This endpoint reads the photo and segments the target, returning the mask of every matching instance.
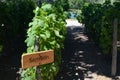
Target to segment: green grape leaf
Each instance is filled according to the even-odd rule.
[[[51,10],[52,10],[52,5],[50,4],[46,4],[41,7],[41,8],[46,11]]]
[[[40,34],[40,38],[41,38],[45,40],[47,39],[45,34]]]
[[[35,39],[35,37],[33,36],[31,36],[24,41],[27,42],[27,46],[31,46],[34,45]]]
[[[38,24],[40,27],[44,27],[45,23],[43,20],[39,20]]]
[[[50,35],[50,31],[46,30],[45,32],[46,38],[50,38],[51,34]]]
[[[51,41],[50,43],[51,45],[55,45],[56,41]]]
[[[62,37],[59,32],[58,30],[54,30],[55,35],[60,38],[62,38]]]

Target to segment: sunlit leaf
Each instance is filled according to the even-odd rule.
[[[44,27],[45,24],[43,20],[39,20],[38,25],[38,26],[43,27]]]
[[[51,36],[50,31],[46,30],[45,33],[47,38],[50,38],[50,34]]]
[[[50,4],[46,4],[41,7],[41,8],[46,11],[48,10],[52,10],[52,5]]]
[[[55,35],[60,38],[62,38],[62,37],[59,32],[58,30],[54,30]]]
[[[27,38],[25,42],[27,42],[27,46],[31,46],[34,45],[35,39],[35,38],[36,37],[32,36],[28,38]]]
[[[47,39],[45,34],[40,34],[40,38],[43,38],[45,41]]]

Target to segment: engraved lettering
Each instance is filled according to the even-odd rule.
[[[29,62],[32,63],[32,62],[36,62],[44,60],[49,59],[49,56],[41,56],[39,53],[39,56],[35,58],[31,57],[29,58]]]

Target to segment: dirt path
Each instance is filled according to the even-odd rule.
[[[81,24],[76,20],[66,20],[67,22],[67,35],[65,43],[65,48],[62,53],[62,63],[60,69],[60,71],[57,76],[55,80],[111,80],[113,79],[109,77],[111,73],[111,60],[109,56],[106,57],[105,55],[101,54],[101,52],[99,48],[97,47],[93,41],[89,36],[84,29],[84,26]],[[116,79],[114,80],[118,80],[120,79]]]

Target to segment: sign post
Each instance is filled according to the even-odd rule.
[[[36,79],[38,80],[42,80],[40,68],[40,66],[36,66]],[[40,37],[36,36],[35,41],[35,49],[36,53],[38,51],[40,51],[39,38]]]
[[[118,19],[116,17],[114,20],[113,33],[113,47],[112,60],[112,71],[111,75],[114,77],[116,75],[117,63],[117,33]]]

